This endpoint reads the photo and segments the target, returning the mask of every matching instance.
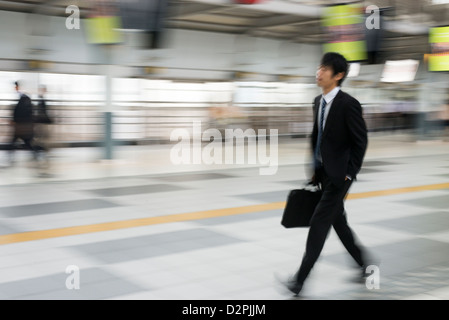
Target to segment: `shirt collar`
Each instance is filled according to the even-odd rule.
[[[342,88],[339,86],[337,86],[328,93],[322,97],[325,99],[326,103],[330,103],[336,96],[340,90]]]

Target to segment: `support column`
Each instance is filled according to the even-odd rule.
[[[106,76],[105,80],[106,84],[105,97],[104,120],[104,159],[109,160],[113,160],[113,149],[114,145],[113,138],[113,116],[112,109],[113,111],[112,102],[112,79],[111,70],[112,66],[106,66]]]

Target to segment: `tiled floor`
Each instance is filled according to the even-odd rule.
[[[170,161],[170,146],[160,145],[116,148],[114,161],[100,161],[101,150],[93,149],[54,150],[52,177],[41,178],[26,152],[19,152],[15,166],[1,168],[0,176],[0,299],[80,299],[229,300],[283,300],[292,298],[279,284],[275,277],[287,277],[296,271],[304,250],[307,229],[285,229],[280,224],[282,209],[278,204],[284,202],[290,189],[300,187],[306,178],[308,144],[304,140],[292,139],[279,143],[279,166],[275,175],[260,175],[259,165],[173,165]],[[408,135],[371,135],[364,167],[349,193],[361,195],[346,202],[348,219],[359,239],[381,263],[378,270],[379,288],[368,289],[367,285],[351,282],[358,273],[335,234],[332,230],[323,251],[304,288],[301,299],[449,299],[449,143],[439,140],[418,142]],[[77,266],[78,272],[65,272],[69,266]],[[79,289],[67,289],[79,280]]]

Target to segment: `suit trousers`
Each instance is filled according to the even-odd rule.
[[[300,267],[296,275],[296,279],[297,283],[303,284],[320,255],[329,232],[332,225],[344,246],[359,266],[364,266],[363,249],[356,243],[355,236],[350,228],[348,224],[344,207],[344,201],[353,180],[346,180],[343,187],[336,187],[329,179],[323,168],[321,168],[315,173],[316,182],[320,183],[322,187],[323,193],[322,197],[315,210],[310,222],[310,226],[306,244],[306,250]]]
[[[23,141],[27,149],[30,150],[36,155],[37,150],[33,144],[34,127],[32,122],[26,122],[24,123],[14,123],[13,131],[13,135],[9,145],[9,152],[11,156],[15,149],[15,144],[18,139],[24,140]]]

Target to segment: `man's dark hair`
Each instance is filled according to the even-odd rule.
[[[347,75],[349,66],[347,61],[344,57],[344,56],[338,53],[334,52],[327,52],[322,58],[320,66],[330,67],[333,71],[333,75],[335,76],[339,73],[344,72],[343,78],[338,81],[338,86],[341,86],[342,82],[343,82]]]

